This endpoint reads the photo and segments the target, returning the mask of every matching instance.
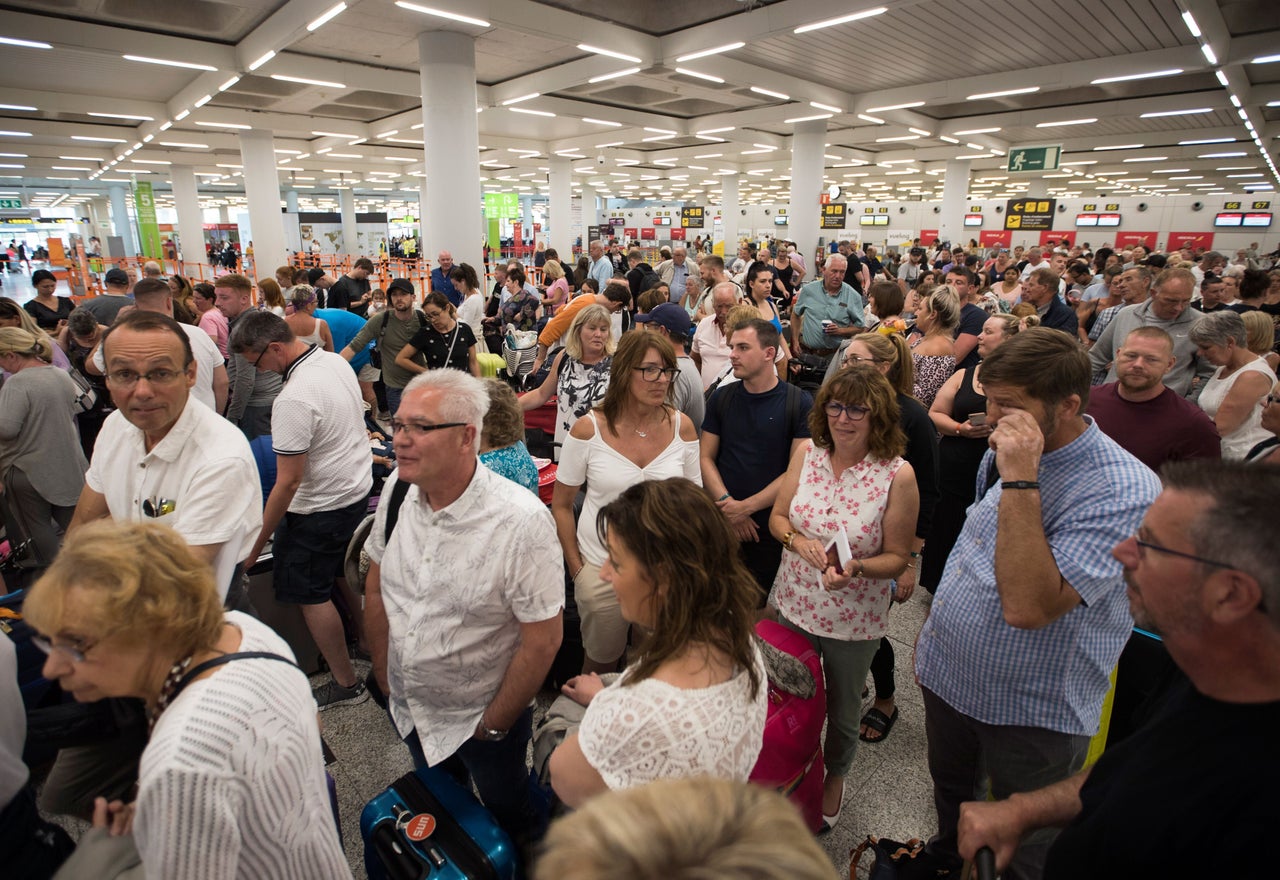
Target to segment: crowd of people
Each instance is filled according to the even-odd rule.
[[[367,258],[340,277],[282,265],[273,280],[228,273],[209,283],[108,271],[107,293],[72,308],[37,271],[29,303],[0,299],[0,470],[13,576],[32,584],[23,609],[49,678],[84,705],[110,700],[123,720],[60,750],[36,799],[21,757],[25,730],[12,650],[0,639],[0,841],[14,841],[21,876],[51,876],[72,845],[40,812],[78,815],[96,826],[76,854],[92,876],[99,847],[129,838],[148,877],[347,877],[326,780],[317,712],[378,700],[417,767],[438,766],[473,787],[538,877],[571,876],[583,835],[620,854],[647,828],[659,844],[709,866],[747,844],[743,811],[795,816],[744,787],[762,753],[772,685],[754,626],[769,617],[805,639],[822,660],[826,708],[821,815],[827,830],[860,805],[844,786],[861,750],[889,738],[899,717],[889,615],[920,591],[930,606],[910,664],[924,701],[927,759],[939,824],[925,855],[943,873],[990,846],[1007,877],[1182,875],[1212,838],[1230,876],[1263,876],[1257,841],[1280,769],[1269,733],[1280,714],[1280,581],[1270,505],[1280,490],[1280,394],[1275,373],[1280,274],[1207,254],[1076,248],[995,250],[913,246],[900,256],[842,241],[810,265],[785,243],[724,258],[674,247],[656,267],[595,240],[574,268],[547,249],[537,273],[517,261],[495,266],[489,291],[474,268],[440,251],[427,293],[401,277],[375,291]],[[1111,746],[1091,770],[1083,762],[1135,625],[1158,635],[1177,674],[1150,721]],[[578,648],[562,691],[582,717],[548,758],[549,794],[570,815],[551,824],[528,777],[534,700],[571,647]],[[297,609],[329,672],[312,691],[282,637],[258,620],[244,574],[270,550],[273,600]],[[524,442],[524,416],[555,403],[555,481],[549,505],[538,497],[539,468]],[[529,373],[484,379],[479,360],[520,330],[538,338]],[[805,831],[787,832],[758,853],[807,871],[815,852]],[[710,805],[677,829],[646,789]],[[347,581],[349,541],[376,505],[363,548],[364,582]]]

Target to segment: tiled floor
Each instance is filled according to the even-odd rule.
[[[891,633],[899,666],[897,700],[901,714],[888,739],[879,745],[861,744],[846,787],[844,811],[839,826],[819,840],[832,858],[837,874],[847,876],[850,852],[869,832],[901,840],[931,835],[936,822],[925,758],[923,707],[910,670],[911,647],[927,610],[915,597],[891,614]],[[346,851],[356,878],[365,877],[359,819],[363,804],[411,767],[408,751],[399,741],[385,713],[370,701],[357,706],[337,708],[323,713],[324,735],[339,761],[329,769],[336,779]],[[864,859],[862,876],[869,867]]]

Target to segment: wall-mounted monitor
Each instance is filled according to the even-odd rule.
[[[654,217],[652,221],[653,226],[671,226],[673,218],[665,216],[660,216],[658,217]]]
[[[1083,213],[1076,216],[1075,223],[1076,227],[1096,227],[1098,224],[1098,215],[1093,213]]]
[[[774,226],[787,226],[789,223],[789,219],[787,215],[774,216]]]
[[[1214,221],[1214,227],[1238,227],[1242,225],[1244,215],[1238,212],[1226,212],[1216,214]]]
[[[875,215],[870,215],[864,214],[859,216],[859,226],[874,226],[877,219]]]
[[[963,224],[966,227],[982,227],[983,218],[983,214],[965,214]]]
[[[1097,225],[1100,227],[1116,227],[1120,226],[1121,219],[1121,215],[1117,213],[1103,213],[1098,215],[1098,221]]]
[[[1272,224],[1272,213],[1261,213],[1251,212],[1244,215],[1242,225],[1246,227],[1268,227]]]

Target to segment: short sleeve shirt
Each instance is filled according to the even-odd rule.
[[[819,279],[803,285],[800,289],[793,312],[803,316],[802,335],[801,341],[804,347],[810,349],[827,349],[838,347],[841,338],[824,334],[821,322],[827,319],[842,327],[864,327],[863,310],[860,296],[850,285],[842,283],[840,290],[833,297],[823,288],[823,281]]]
[[[409,345],[423,354],[429,369],[449,367],[466,372],[470,370],[469,359],[471,349],[476,343],[474,333],[467,324],[457,322],[453,330],[442,334],[430,325],[422,329],[409,340]]]

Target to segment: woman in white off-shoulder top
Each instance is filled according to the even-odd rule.
[[[597,793],[643,785],[653,780],[705,776],[746,781],[761,750],[767,707],[767,685],[763,662],[753,642],[755,581],[740,560],[728,523],[704,490],[682,477],[634,484],[601,510],[598,524],[608,555],[601,574],[616,593],[624,618],[647,633],[634,662],[607,688],[595,674],[578,676],[567,683],[563,692],[587,707],[580,729],[569,736],[550,758],[551,783],[561,800],[575,808]]]

